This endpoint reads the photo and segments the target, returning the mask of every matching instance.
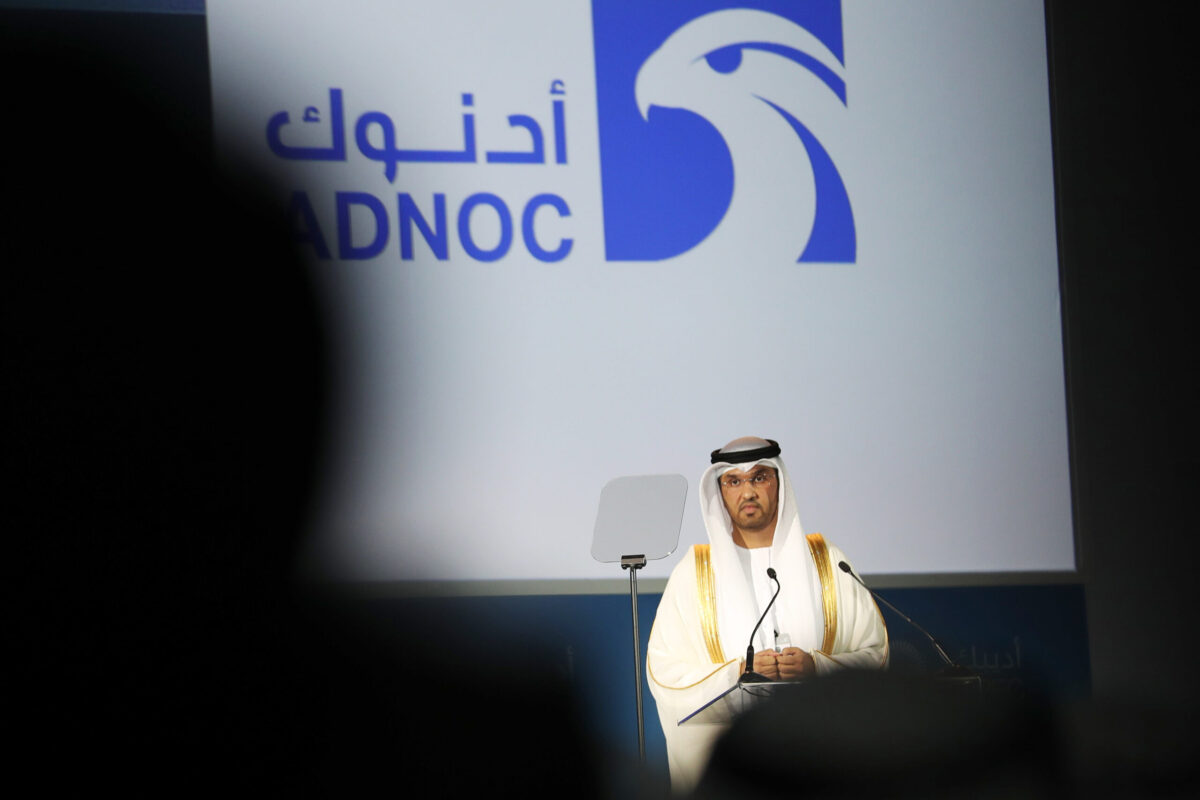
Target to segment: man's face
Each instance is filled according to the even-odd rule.
[[[747,471],[734,469],[720,476],[719,483],[725,506],[735,526],[743,530],[757,531],[775,523],[778,506],[778,477],[774,468],[758,464]]]

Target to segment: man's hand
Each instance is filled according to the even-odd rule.
[[[778,654],[772,650],[765,650],[754,653],[753,667],[753,671],[771,680],[780,680],[780,673],[777,662]]]
[[[811,655],[799,648],[793,647],[786,647],[778,656],[776,660],[779,678],[783,680],[795,680],[815,674],[815,663]],[[758,658],[756,654],[755,661],[757,671]]]

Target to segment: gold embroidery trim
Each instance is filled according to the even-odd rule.
[[[837,630],[838,618],[836,591],[833,569],[829,559],[829,551],[821,533],[814,533],[806,537],[817,569],[821,587],[824,618],[824,636],[821,650],[827,653],[832,652]]]
[[[696,568],[696,575],[702,631],[710,659],[715,664],[726,662],[719,639],[716,604],[716,596],[709,545],[695,545],[693,549]]]
[[[654,674],[653,670],[648,664],[648,671],[652,680],[662,688],[670,690],[683,690],[692,688],[707,680],[721,670],[734,662],[732,659],[722,664],[699,680],[691,684],[684,686],[672,686],[665,684],[658,680]]]

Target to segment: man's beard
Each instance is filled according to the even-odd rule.
[[[750,531],[758,531],[766,528],[775,522],[776,516],[775,514],[768,516],[762,506],[757,504],[752,504],[749,508],[756,509],[759,513],[756,515],[748,518],[744,517],[743,511],[740,508],[738,514],[732,515],[739,528]]]

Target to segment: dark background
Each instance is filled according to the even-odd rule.
[[[1197,497],[1198,440],[1196,373],[1198,268],[1190,242],[1196,210],[1196,55],[1186,41],[1184,14],[1173,6],[1140,7],[1116,2],[1051,2],[1049,17],[1054,136],[1076,538],[1087,603],[1093,680],[1097,693],[1155,704],[1195,703],[1197,696],[1192,580],[1198,551],[1196,522],[1189,512]]]

